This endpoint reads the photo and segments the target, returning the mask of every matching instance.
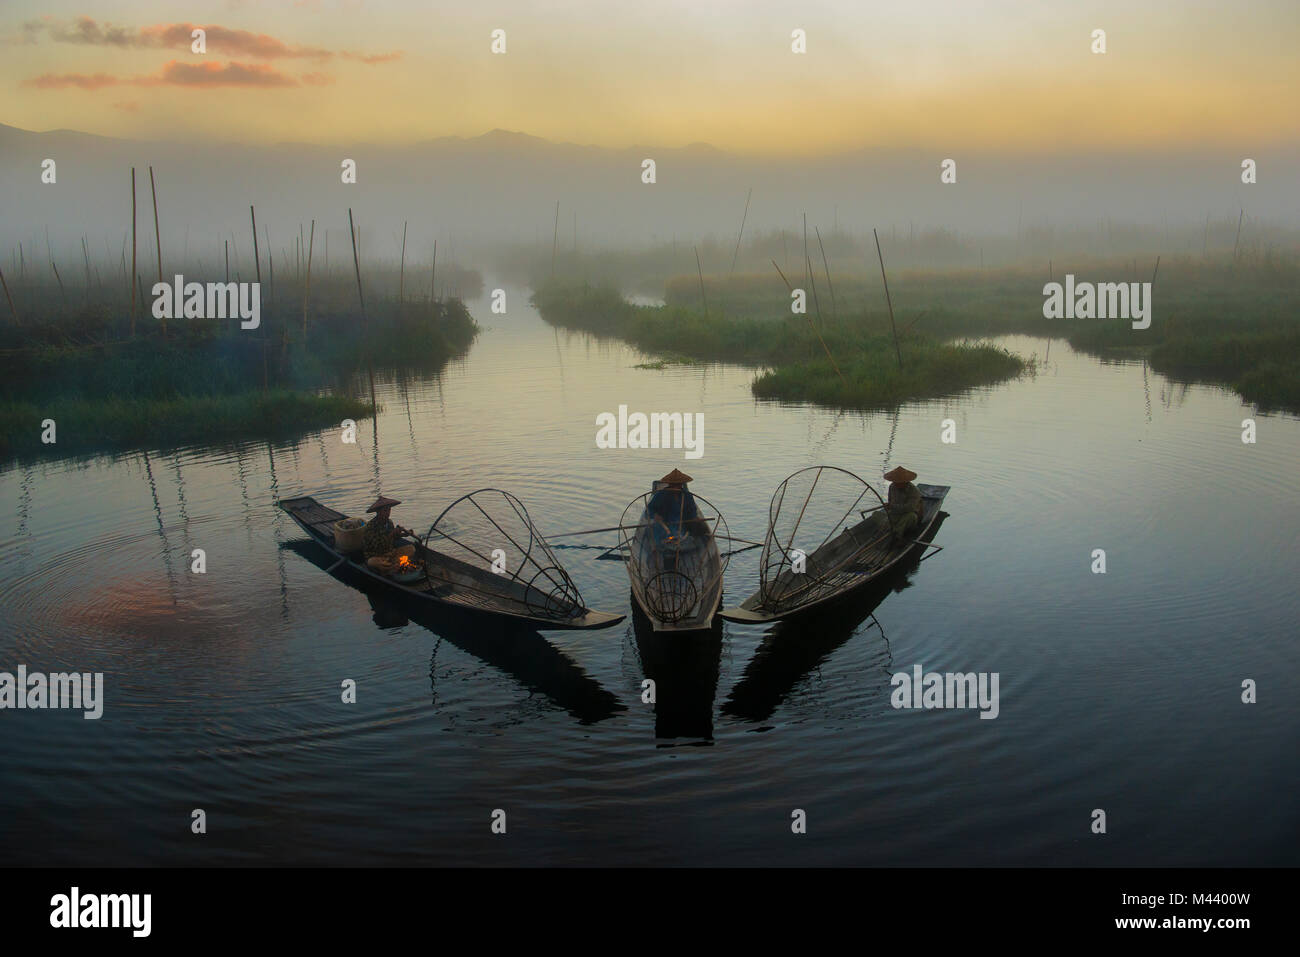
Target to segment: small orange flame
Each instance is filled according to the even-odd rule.
[[[413,565],[408,556],[404,555],[400,555],[398,558],[398,563],[399,567],[405,568]]]

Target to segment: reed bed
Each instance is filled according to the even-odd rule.
[[[5,282],[15,307],[0,328],[0,456],[34,453],[75,453],[155,442],[193,442],[237,436],[281,435],[295,427],[302,431],[369,415],[377,407],[361,373],[375,367],[434,372],[470,347],[478,329],[461,299],[433,297],[435,274],[426,272],[422,292],[410,288],[412,264],[405,262],[407,286],[399,300],[401,277],[376,269],[363,322],[350,260],[346,282],[336,261],[333,278],[315,262],[309,290],[305,249],[300,282],[293,281],[295,269],[277,269],[274,294],[268,269],[263,276],[260,326],[242,330],[238,319],[154,319],[147,297],[157,276],[136,277],[134,317],[122,267],[114,284],[95,282],[105,270],[86,268],[84,290],[28,269]],[[55,418],[59,437],[54,447],[39,444],[40,422]],[[437,278],[473,286],[473,275],[439,264]],[[217,276],[171,266],[188,281],[225,281],[224,261]]]

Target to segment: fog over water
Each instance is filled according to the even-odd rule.
[[[751,188],[746,233],[801,229],[803,214],[826,235],[837,228],[850,232],[947,230],[967,236],[1023,240],[1010,250],[1022,257],[1045,253],[1044,234],[1060,251],[1198,253],[1232,245],[1239,213],[1253,236],[1266,242],[1289,236],[1300,223],[1300,182],[1283,171],[1296,168],[1300,147],[1284,147],[1109,153],[1103,144],[1043,144],[1041,153],[949,153],[910,149],[856,151],[818,157],[777,158],[725,152],[702,143],[675,150],[642,145],[620,150],[569,144],[498,130],[470,139],[442,138],[400,147],[368,144],[251,146],[209,142],[141,142],[62,131],[34,133],[0,125],[0,194],[6,198],[0,236],[6,264],[16,243],[44,248],[46,229],[56,258],[80,258],[83,233],[93,256],[117,263],[130,218],[130,167],[136,166],[140,243],[153,239],[148,166],[155,170],[165,259],[183,252],[213,261],[226,238],[248,243],[250,203],[269,230],[275,253],[310,219],[346,244],[347,210],[352,208],[367,257],[396,261],[403,221],[408,221],[408,256],[427,261],[435,237],[444,255],[477,245],[518,242],[626,246],[710,236],[734,239]],[[1240,164],[1248,157],[1257,163],[1257,183],[1243,185]],[[941,162],[955,159],[957,183],[940,183]],[[56,160],[57,184],[41,184],[41,163]],[[343,160],[356,161],[356,184],[341,183]],[[644,159],[655,160],[655,183],[642,183]],[[1141,227],[1126,244],[1115,240],[1116,229]]]

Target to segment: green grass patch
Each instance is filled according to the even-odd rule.
[[[639,306],[630,304],[613,288],[570,283],[547,283],[534,293],[533,300],[546,322],[621,339],[649,353],[690,358],[697,361],[728,361],[766,368],[752,385],[756,397],[811,402],[835,407],[870,409],[953,394],[1013,377],[1025,371],[1028,364],[1015,355],[993,346],[943,343],[927,336],[910,335],[901,342],[903,367],[900,371],[892,337],[862,323],[830,320],[815,326],[806,315],[764,319],[730,317],[679,306]]]
[[[48,403],[0,402],[0,456],[62,455],[142,446],[161,447],[186,443],[200,438],[204,441],[275,438],[327,427],[338,427],[344,418],[359,419],[371,416],[370,402],[339,395],[319,395],[282,391],[224,396],[198,396],[169,399],[83,398],[56,399]],[[55,421],[55,443],[42,443],[43,421],[49,419]]]
[[[651,370],[662,370],[672,367],[684,366],[688,367],[705,365],[705,361],[693,357],[677,355],[668,355],[649,362],[636,364],[633,368]]]
[[[258,330],[240,330],[237,321],[171,320],[165,336],[158,321],[138,318],[134,337],[124,316],[94,304],[81,311],[30,317],[24,324],[0,327],[0,456],[23,454],[53,455],[165,443],[176,444],[254,437],[283,436],[369,415],[368,371],[435,372],[467,350],[479,330],[460,299],[432,302],[381,301],[370,306],[365,319],[343,301],[319,301],[304,330],[301,311],[280,305],[264,309]],[[40,422],[48,417],[57,421],[58,442],[50,446],[39,442]]]

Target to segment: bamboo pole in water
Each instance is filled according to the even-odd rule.
[[[809,279],[810,275],[809,271],[810,265],[810,260],[808,254],[808,248],[806,224],[806,212],[802,214],[803,228],[803,236],[804,258],[806,267],[805,280],[805,287],[810,285]]]
[[[437,242],[435,237],[433,248],[433,252],[431,276],[431,303],[436,302],[436,268]]]
[[[159,223],[155,181],[152,166],[149,166],[155,225],[156,247],[157,251],[158,269],[158,282],[163,282],[162,264],[161,255],[161,244],[159,228]]]
[[[823,347],[828,359],[831,363],[842,383],[845,383],[843,375],[831,353],[821,334],[813,324],[810,316],[808,320],[810,325]],[[793,292],[793,288],[785,275],[773,258],[772,263],[787,286],[788,291]]]
[[[307,328],[307,318],[310,289],[312,258],[312,254],[314,246],[314,219],[311,220],[311,229],[306,258],[306,278],[303,299],[303,335],[305,340]]]
[[[882,252],[876,230],[873,227],[873,235],[878,253],[884,287],[886,295],[897,359],[900,370],[903,368],[900,349],[890,295],[888,289]]]
[[[260,271],[260,259],[258,243],[256,232],[255,209],[253,205],[250,205],[250,215],[252,223],[252,230],[254,246],[255,267],[256,277],[260,289],[261,278]]]
[[[19,325],[20,321],[10,293],[8,285],[4,278],[3,271],[0,269],[0,286],[2,286],[12,314],[15,325]]]
[[[131,174],[131,195],[132,199],[131,228],[132,255],[131,276],[138,275],[137,268],[137,213],[135,168],[133,166]],[[130,330],[132,339],[135,335],[136,319],[136,284],[130,283],[131,295]]]
[[[748,191],[741,224],[739,229],[737,241],[733,254],[733,259],[730,270],[729,275],[733,274],[737,263],[738,254],[742,239],[752,192],[752,186]]]
[[[705,294],[705,289],[702,276],[702,269],[698,252],[698,247],[695,245],[694,250],[697,263],[697,272],[699,279],[703,307],[706,319],[708,318],[707,300]]]
[[[162,284],[163,278],[161,252],[161,245],[158,210],[155,181],[152,166],[149,166],[155,226],[155,230],[158,268],[158,282]],[[168,334],[165,314],[161,319],[161,328],[163,339]],[[174,308],[179,306],[174,304]]]
[[[556,256],[556,246],[558,238],[558,233],[559,201],[557,200],[556,204],[555,221],[553,235],[552,260],[551,267],[551,275],[553,278],[555,274]]]
[[[399,304],[403,301],[404,283],[404,263],[407,233],[407,222],[404,221],[399,272]]]
[[[815,227],[818,244],[821,251],[829,289],[832,300],[833,313],[833,317],[837,319],[838,314],[836,300],[834,294],[827,258],[820,234],[819,229]]]
[[[816,289],[815,276],[811,267],[811,261],[810,258],[806,260],[807,275],[810,281],[810,287],[813,294],[817,318],[817,325],[820,329],[824,324],[820,310],[819,297]]]
[[[368,326],[368,320],[364,304],[361,279],[359,268],[359,255],[357,244],[359,232],[353,225],[353,216],[351,208],[349,208],[349,224],[353,242],[354,265],[359,297],[364,323]],[[368,342],[367,347],[367,364],[372,404],[372,415],[375,419],[377,429],[377,399],[375,389],[373,370],[373,364],[370,354],[372,346]]]
[[[352,240],[352,247],[354,255],[354,266],[360,304],[364,321],[368,321],[366,315],[362,285],[359,267],[359,256],[357,244],[357,232],[353,222],[353,215],[350,207],[348,211],[349,219],[349,229]]]
[[[62,298],[66,304],[66,292],[59,273],[57,269],[57,266],[53,259],[51,259],[51,267],[58,283]]]

